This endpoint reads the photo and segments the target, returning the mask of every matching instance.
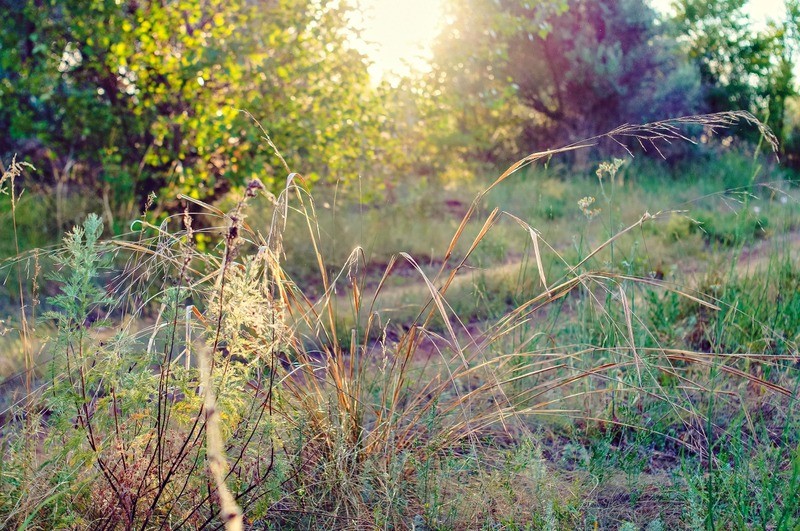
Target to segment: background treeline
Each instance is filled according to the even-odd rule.
[[[337,182],[359,178],[389,188],[400,179],[437,176],[460,178],[487,164],[498,165],[534,150],[567,144],[626,123],[637,123],[692,113],[746,109],[769,124],[781,141],[783,161],[800,166],[800,139],[794,65],[800,42],[800,8],[796,0],[788,0],[786,17],[756,27],[748,17],[744,0],[678,0],[669,16],[660,14],[644,0],[583,0],[531,2],[520,0],[448,0],[447,23],[436,43],[431,71],[379,85],[369,80],[367,58],[353,46],[352,6],[345,2],[283,0],[0,0],[4,17],[0,43],[0,157],[5,165],[15,154],[37,166],[24,185],[29,189],[71,186],[97,193],[113,211],[130,215],[140,209],[152,192],[159,195],[158,208],[174,209],[178,192],[213,201],[255,175],[275,189],[283,184],[287,171],[245,110],[260,121],[293,171],[301,172],[310,181]]]

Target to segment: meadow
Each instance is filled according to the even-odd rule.
[[[4,176],[2,289],[0,527],[26,529],[204,528],[481,529],[793,529],[800,525],[800,464],[797,397],[800,326],[800,192],[766,147],[759,153],[744,145],[667,164],[644,156],[613,158],[579,168],[558,162],[560,153],[532,156],[509,173],[468,180],[412,180],[367,202],[361,185],[305,188],[302,176],[291,174],[282,193],[271,195],[257,179],[214,206],[186,197],[187,211],[156,221],[144,214],[131,223],[80,212],[103,207],[78,196],[35,198],[14,186],[14,166]],[[52,234],[74,222],[61,244],[53,245]],[[114,236],[103,221],[130,229]]]

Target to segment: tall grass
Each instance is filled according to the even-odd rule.
[[[559,483],[550,482],[532,415],[624,437],[633,428],[690,451],[705,463],[720,463],[716,444],[740,427],[712,414],[721,402],[752,420],[752,412],[735,391],[745,385],[762,400],[792,412],[795,390],[781,372],[796,356],[796,341],[780,352],[691,348],[666,343],[655,327],[659,314],[645,316],[643,299],[678,301],[696,315],[720,315],[733,306],[725,297],[604,266],[605,256],[631,233],[674,212],[647,213],[570,258],[521,217],[493,208],[474,226],[486,195],[527,165],[607,140],[629,147],[631,141],[658,151],[659,143],[688,139],[679,127],[723,128],[741,121],[761,125],[747,113],[723,113],[621,128],[578,144],[528,156],[506,170],[467,207],[441,257],[425,266],[407,252],[396,253],[373,282],[363,249],[354,248],[341,269],[329,266],[314,200],[293,172],[279,197],[268,195],[257,180],[250,183],[229,213],[184,196],[186,211],[155,225],[139,218],[129,236],[104,242],[102,221],[93,215],[66,237],[63,249],[51,254],[61,292],[49,298],[46,316],[58,331],[48,344],[47,384],[26,389],[25,401],[5,421],[0,516],[4,526],[54,528],[242,527],[423,528],[517,525],[574,527],[584,521],[580,504],[558,499]],[[470,258],[491,239],[502,218],[511,222],[528,242],[520,252],[528,272],[511,305],[501,306],[479,325],[460,310],[452,293],[470,277]],[[291,218],[303,224],[319,279],[307,287],[290,277],[284,260],[296,240],[284,237]],[[558,343],[542,327],[542,315],[566,307],[586,326],[567,343]],[[390,322],[396,294],[388,287],[397,272],[412,273],[419,287],[406,290],[412,312],[400,323]],[[485,490],[512,519],[451,500],[467,484]],[[249,201],[270,201],[273,219],[267,227],[251,226],[246,216]],[[205,216],[218,245],[199,251],[194,220]],[[515,510],[517,487],[536,493],[527,514]]]

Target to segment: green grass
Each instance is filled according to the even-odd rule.
[[[696,172],[709,169],[708,164],[670,169],[666,165],[638,159],[629,162],[620,169],[617,183],[612,192],[607,183],[604,191],[593,171],[577,174],[564,168],[532,168],[512,182],[491,191],[480,206],[480,214],[470,221],[457,251],[464,252],[470,240],[481,228],[485,216],[495,207],[526,221],[559,251],[570,252],[578,243],[584,250],[638,219],[644,212],[677,211],[659,222],[645,226],[636,239],[643,245],[652,242],[643,252],[654,265],[676,254],[705,255],[708,247],[733,247],[797,228],[800,224],[795,192],[779,179],[774,186],[764,174],[752,183],[753,163],[743,156],[731,154],[722,166],[739,168],[740,176],[734,179],[728,172],[695,179]],[[434,269],[481,185],[474,183],[445,189],[429,185],[401,189],[392,203],[363,205],[354,200],[355,190],[315,189],[316,219],[320,226],[321,248],[333,266],[342,266],[355,246],[363,247],[367,261],[378,273],[398,251],[407,251],[430,270]],[[521,258],[531,239],[509,218],[505,216],[493,230],[492,237],[483,241],[470,260],[477,267],[488,267]],[[305,222],[297,218],[287,229],[287,236],[296,241],[287,250],[289,271],[302,280],[314,281],[315,255],[302,236]],[[588,196],[597,198],[594,207],[601,211],[589,221],[578,208],[578,200]],[[248,219],[254,227],[267,226],[272,211],[256,207]]]
[[[721,170],[705,180],[667,173],[668,168],[646,160],[628,161],[619,171],[615,188],[602,187],[593,171],[571,175],[565,168],[531,169],[514,181],[493,190],[466,226],[463,236],[456,244],[454,255],[463,255],[494,207],[504,212],[467,260],[468,267],[449,290],[447,301],[463,322],[478,322],[502,314],[541,289],[537,267],[531,256],[531,236],[511,216],[522,219],[539,232],[545,278],[557,278],[567,272],[562,259],[575,264],[592,248],[641,217],[644,212],[668,212],[624,236],[598,255],[593,264],[620,273],[663,278],[684,284],[712,259],[733,264],[745,245],[750,247],[778,234],[794,234],[800,224],[796,191],[783,181],[752,183],[753,162],[741,155],[730,154],[732,160],[720,164],[725,168],[739,168],[740,176],[735,179]],[[374,288],[396,252],[407,251],[427,274],[433,276],[441,265],[441,258],[479,186],[475,184],[458,188],[412,187],[400,191],[394,203],[361,205],[350,191],[318,189],[314,193],[315,221],[319,227],[319,251],[326,256],[329,275],[333,277],[346,269],[353,248],[363,247],[367,288]],[[408,322],[426,301],[427,290],[410,265],[402,261],[384,286],[376,307],[396,322]],[[286,233],[286,271],[293,279],[311,293],[319,285],[316,252],[304,235],[306,222],[302,216],[290,217]],[[255,206],[248,219],[252,227],[265,227],[272,216],[272,209]],[[587,196],[597,197],[594,207],[601,211],[589,220],[578,207],[578,200]],[[343,331],[354,326],[353,318],[344,315]],[[690,175],[700,170],[691,166],[680,169]]]
[[[482,195],[478,184],[458,187],[407,186],[388,204],[360,204],[349,191],[288,189],[272,202],[253,184],[208,219],[217,218],[216,243],[199,248],[194,229],[177,216],[164,226],[137,224],[133,235],[104,241],[99,217],[88,217],[58,248],[37,254],[48,275],[26,280],[4,319],[6,361],[3,395],[23,398],[4,401],[0,473],[0,526],[30,528],[217,527],[243,511],[245,522],[259,528],[596,529],[795,528],[800,517],[796,389],[800,313],[797,230],[800,219],[796,188],[754,165],[759,159],[731,153],[728,158],[678,166],[672,175],[662,166],[640,159],[600,172],[573,173],[553,165],[516,174]],[[4,275],[33,272],[25,258],[4,262]]]

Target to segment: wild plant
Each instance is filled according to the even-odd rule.
[[[527,156],[507,169],[471,203],[433,275],[410,254],[398,252],[377,280],[369,277],[364,251],[355,248],[343,268],[333,270],[324,257],[315,204],[298,174],[290,173],[283,193],[273,198],[254,180],[230,213],[184,196],[186,212],[156,225],[140,219],[134,237],[101,242],[102,223],[94,215],[67,237],[62,254],[56,256],[62,293],[51,300],[58,335],[52,345],[53,369],[40,416],[40,435],[47,444],[34,468],[58,471],[45,492],[21,492],[0,508],[4,524],[114,528],[241,526],[245,523],[294,527],[395,528],[486,523],[485,515],[473,514],[456,524],[441,507],[439,474],[445,463],[463,460],[479,475],[491,468],[484,457],[503,440],[535,441],[529,417],[542,416],[596,425],[603,430],[642,429],[715,460],[701,439],[727,430],[697,406],[698,397],[727,393],[703,385],[706,373],[720,373],[788,400],[795,391],[739,367],[748,361],[776,365],[789,358],[744,352],[731,356],[660,344],[635,308],[641,293],[659,289],[712,313],[719,310],[718,301],[658,279],[597,267],[597,258],[628,233],[671,213],[643,213],[638,221],[618,231],[574,261],[567,260],[525,220],[492,209],[473,236],[466,231],[488,193],[527,165],[608,140],[630,150],[634,144],[658,151],[659,143],[689,139],[680,128],[699,125],[711,131],[745,121],[768,131],[747,113],[723,113],[621,128],[574,145]],[[472,256],[504,218],[527,235],[533,279],[510,310],[480,326],[462,320],[448,293],[468,273]],[[587,308],[599,330],[571,344],[542,343],[537,319],[553,305],[573,302]],[[302,286],[286,273],[284,230],[289,216],[298,217],[306,226],[320,280],[313,286]],[[390,279],[403,262],[417,274],[421,286],[413,320],[393,325],[382,301]],[[273,223],[262,231],[246,222],[246,201],[265,198],[273,203]],[[665,403],[662,423],[632,418],[645,399]],[[545,500],[530,521],[556,526],[556,508]],[[658,430],[671,422],[698,437],[685,441]],[[215,230],[218,245],[202,252],[193,242]],[[217,223],[214,229],[194,228],[200,216]],[[555,272],[544,268],[545,254],[562,265]],[[541,468],[525,469],[541,482]],[[120,274],[105,268],[123,262]],[[665,386],[667,378],[681,383],[673,389]],[[541,455],[532,442],[527,455]]]

